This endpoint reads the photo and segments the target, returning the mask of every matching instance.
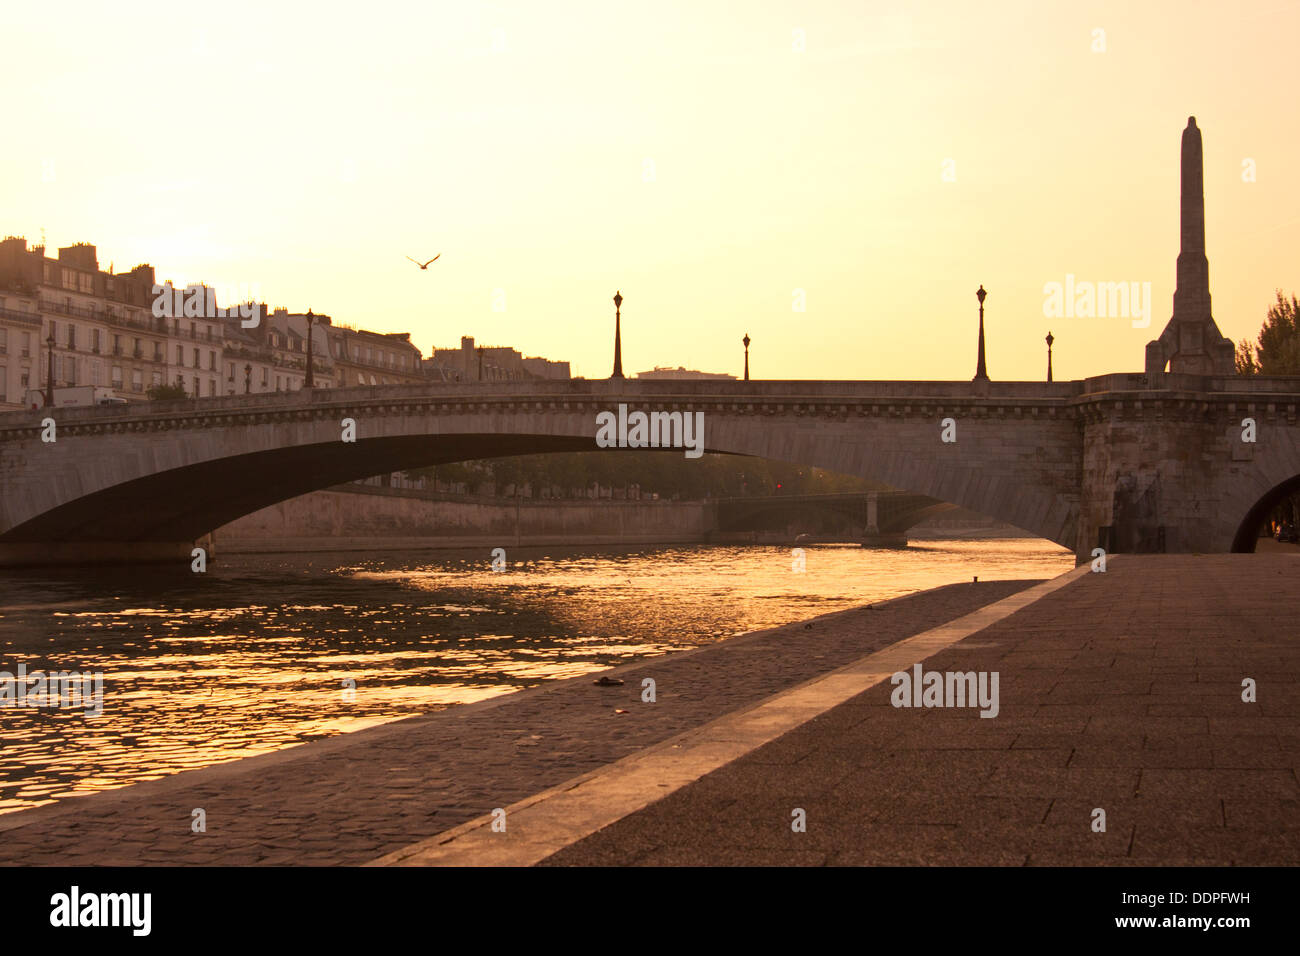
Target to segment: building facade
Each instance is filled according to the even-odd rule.
[[[433,349],[431,357],[432,370],[452,381],[468,382],[514,380],[561,380],[571,378],[570,363],[553,361],[538,357],[526,357],[514,348],[497,346],[492,347],[476,346],[474,337],[463,336],[459,348]]]
[[[24,407],[28,392],[46,388],[53,352],[53,387],[88,385],[109,389],[113,396],[128,400],[143,400],[149,387],[173,381],[182,367],[194,373],[187,386],[200,394],[205,388],[216,394],[213,349],[174,352],[171,339],[185,337],[195,343],[215,330],[210,322],[194,321],[185,326],[154,315],[154,269],[142,264],[124,275],[100,270],[95,247],[84,242],[59,249],[57,258],[47,256],[44,246],[30,247],[22,237],[8,237],[0,242],[0,308],[5,311],[5,339],[16,337],[14,363],[6,362],[6,405]],[[40,318],[39,330],[30,316],[33,312]],[[8,381],[17,378],[17,389]]]
[[[169,282],[157,282],[153,266],[144,263],[122,274],[101,270],[94,244],[76,243],[48,256],[44,245],[29,246],[22,236],[0,239],[0,410],[40,406],[53,368],[52,387],[96,385],[114,398],[130,401],[147,400],[151,387],[178,386],[190,397],[293,391],[305,386],[309,318],[314,388],[452,382],[570,379],[570,363],[525,356],[511,347],[478,347],[473,337],[463,337],[459,349],[436,349],[426,360],[407,332],[382,334],[334,322],[330,316],[268,309],[261,303],[218,303],[214,290],[201,284],[178,289]],[[246,327],[245,318],[258,317]]]
[[[369,386],[399,384],[417,384],[426,381],[422,366],[421,351],[410,340],[410,333],[380,333],[357,329],[350,326],[331,322],[326,327],[328,334],[328,348],[336,370],[336,380],[339,387]]]

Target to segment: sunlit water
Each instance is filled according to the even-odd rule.
[[[1073,567],[1073,555],[1043,540],[1007,539],[978,541],[930,541],[897,552],[831,545],[806,547],[806,572],[793,573],[790,548],[510,549],[507,570],[493,573],[486,551],[233,556],[198,573],[149,569],[0,573],[0,670],[102,671],[104,713],[96,718],[81,710],[0,706],[0,813],[263,752],[654,655],[708,644],[737,634],[958,581],[1049,577]]]

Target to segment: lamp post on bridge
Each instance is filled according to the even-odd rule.
[[[614,365],[611,378],[624,379],[621,357],[621,303],[623,299],[621,292],[616,290],[616,294],[613,298],[616,308],[616,329],[614,355]]]
[[[1047,382],[1053,382],[1052,359],[1052,346],[1055,339],[1049,330],[1045,340],[1048,348]]]
[[[246,364],[244,371],[245,373],[245,394],[249,394],[251,391],[251,373],[252,369],[251,364]]]
[[[984,325],[984,302],[987,294],[981,285],[976,294],[979,304],[979,327],[977,370],[973,381],[989,381],[986,369]]]
[[[46,339],[48,350],[48,363],[47,384],[44,399],[44,407],[54,407],[54,397],[53,393],[54,385],[54,350],[56,341],[52,323],[51,328],[47,341]]]
[[[742,341],[744,346],[744,380],[746,381],[750,380],[748,355],[749,347],[751,340],[747,333],[746,333]]]
[[[304,387],[310,389],[314,387],[312,352],[312,332],[314,320],[314,314],[310,308],[307,314],[307,325],[308,333],[307,340],[306,373]]]

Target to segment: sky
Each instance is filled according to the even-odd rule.
[[[988,372],[995,381],[1043,379],[1049,330],[1057,379],[1143,369],[1143,348],[1169,321],[1178,248],[1180,134],[1193,114],[1204,134],[1207,249],[1215,319],[1229,338],[1255,337],[1277,290],[1300,293],[1300,145],[1294,63],[1300,1],[1124,0],[1120,2],[770,2],[373,2],[337,5],[235,0],[212,5],[71,0],[53,16],[38,4],[13,4],[5,13],[5,149],[0,151],[0,232],[59,247],[89,241],[118,272],[148,261],[163,279],[252,291],[268,303],[379,331],[408,331],[421,350],[458,345],[462,335],[572,364],[575,376],[606,377],[612,368],[613,293],[623,293],[623,365],[628,374],[664,365],[740,374],[746,332],[755,379],[968,379],[974,374],[979,286],[985,287]],[[1150,283],[1151,316],[1048,315],[1048,283]],[[426,272],[407,262],[442,255]]]

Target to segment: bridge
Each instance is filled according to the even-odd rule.
[[[1222,377],[1165,373],[1112,375],[1067,382],[644,381],[623,379],[363,387],[0,414],[0,565],[186,560],[196,540],[233,519],[287,498],[372,475],[462,460],[596,449],[597,416],[626,404],[631,410],[702,413],[704,450],[794,462],[869,479],[981,513],[1050,539],[1087,559],[1095,546],[1115,551],[1221,552],[1253,549],[1259,523],[1275,503],[1300,487],[1300,378]],[[356,440],[345,441],[345,419],[352,421]]]
[[[1181,142],[1181,240],[1172,318],[1145,352],[1145,372],[1052,383],[991,382],[984,373],[982,327],[979,370],[972,382],[840,381],[597,380],[364,387],[0,414],[0,564],[187,559],[196,539],[244,514],[317,489],[378,474],[462,460],[596,449],[602,420],[620,411],[700,417],[703,450],[794,462],[861,477],[984,514],[1059,543],[1085,561],[1098,546],[1109,552],[1216,552],[1253,550],[1261,522],[1277,502],[1300,489],[1300,378],[1233,375],[1233,347],[1212,318],[1205,244],[1201,132],[1190,117]]]

